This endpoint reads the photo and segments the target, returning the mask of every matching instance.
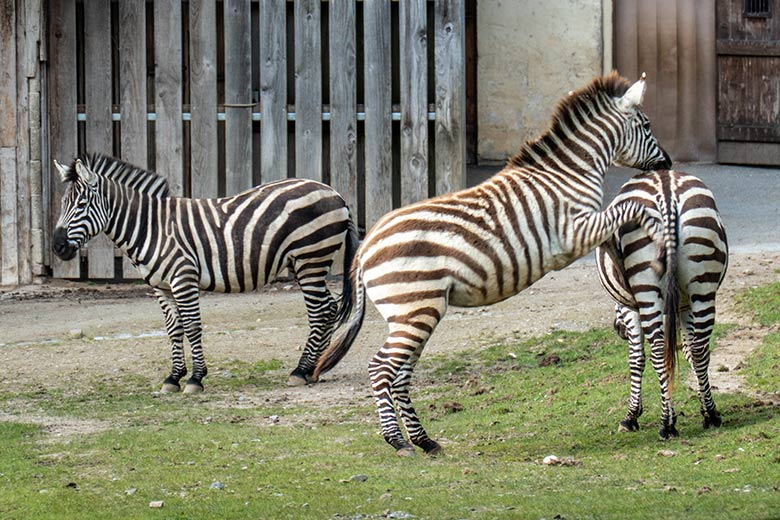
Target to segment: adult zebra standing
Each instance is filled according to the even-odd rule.
[[[214,199],[193,199],[170,196],[165,178],[110,157],[96,155],[77,159],[69,168],[55,162],[65,186],[61,213],[53,234],[53,250],[61,259],[73,259],[81,246],[102,230],[126,254],[155,292],[163,312],[172,348],[172,372],[163,382],[162,392],[175,392],[181,390],[179,382],[187,373],[182,340],[186,336],[191,348],[193,372],[184,389],[188,393],[203,391],[202,380],[207,373],[201,342],[200,290],[230,293],[254,290],[274,280],[282,269],[291,268],[304,296],[310,330],[304,351],[287,383],[294,385],[305,384],[334,330],[349,314],[351,307],[351,282],[346,274],[358,245],[357,233],[343,198],[330,187],[310,180],[292,179],[266,184],[230,197]],[[338,305],[326,286],[326,278],[336,254],[344,247],[344,281],[341,299]]]
[[[671,401],[671,392],[677,349],[678,317],[683,337],[683,352],[695,373],[698,383],[698,392],[705,428],[720,426],[722,420],[712,397],[708,376],[709,358],[709,343],[715,320],[715,305],[716,293],[726,273],[728,258],[726,233],[717,210],[713,194],[699,178],[682,172],[664,171],[640,173],[626,182],[612,203],[618,205],[628,201],[643,205],[663,221],[665,247],[663,268],[660,272],[650,267],[657,253],[654,241],[635,224],[626,224],[597,250],[596,259],[601,283],[616,302],[615,328],[619,335],[629,343],[630,396],[627,414],[620,422],[619,431],[634,431],[638,429],[637,419],[642,413],[641,383],[645,364],[644,339],[648,341],[651,351],[651,362],[660,382],[662,407],[660,437],[665,440],[678,434],[675,425],[676,420]]]
[[[658,144],[640,107],[645,88],[644,77],[632,85],[614,72],[569,95],[559,104],[550,129],[535,141],[526,143],[501,172],[476,187],[424,201],[393,211],[378,221],[360,246],[352,268],[356,312],[342,332],[320,358],[313,378],[333,367],[350,348],[364,317],[366,292],[388,324],[390,331],[385,343],[369,364],[370,375],[385,440],[401,455],[413,454],[414,448],[401,433],[396,415],[397,408],[412,443],[429,453],[437,453],[441,447],[425,433],[409,398],[409,383],[414,366],[424,346],[449,306],[480,306],[495,303],[518,293],[548,272],[562,268],[595,248],[624,223],[638,221],[651,233],[660,237],[660,225],[638,204],[628,201],[601,212],[604,173],[612,162],[643,169],[670,167],[670,159]]]

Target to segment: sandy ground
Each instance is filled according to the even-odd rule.
[[[60,282],[0,292],[0,349],[3,361],[0,392],[24,392],[42,388],[80,388],[115,377],[118,382],[125,376],[145,378],[153,388],[167,375],[170,365],[162,315],[149,289],[143,285],[117,286]],[[426,348],[423,356],[479,348],[505,338],[539,335],[552,330],[577,330],[612,326],[612,303],[599,285],[592,256],[549,275],[519,295],[493,306],[467,309],[452,307]],[[281,360],[287,372],[295,367],[308,331],[302,297],[293,283],[277,283],[259,292],[240,295],[204,295],[201,302],[204,326],[204,347],[211,379],[233,359],[249,362],[273,359]],[[716,391],[742,391],[737,366],[760,343],[764,332],[734,310],[734,294],[745,288],[780,280],[780,252],[753,254],[732,254],[728,274],[718,297],[718,321],[741,324],[736,332],[725,337],[714,351],[710,372]],[[369,399],[367,362],[385,339],[385,324],[371,306],[362,330],[350,353],[321,383],[304,387],[285,387],[286,376],[280,378],[278,388],[247,397],[243,405],[269,400],[288,404],[327,403],[344,406]],[[46,423],[46,418],[25,417],[21,410],[0,410],[0,420],[27,420]],[[209,392],[209,377],[204,382]]]

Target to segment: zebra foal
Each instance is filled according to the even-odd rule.
[[[670,160],[653,135],[641,106],[645,85],[644,77],[632,85],[614,72],[567,96],[558,106],[550,129],[536,140],[525,144],[502,171],[478,186],[397,209],[380,219],[367,235],[357,252],[351,273],[355,296],[355,314],[319,360],[313,378],[333,367],[352,345],[363,320],[367,294],[389,326],[389,336],[368,367],[385,440],[402,456],[415,452],[400,430],[396,413],[401,417],[411,442],[428,453],[438,453],[440,445],[428,437],[418,418],[409,395],[409,384],[414,366],[431,334],[444,316],[448,306],[480,306],[495,303],[518,293],[548,272],[562,268],[595,248],[625,223],[640,221],[649,232],[660,235],[660,225],[638,204],[628,201],[601,211],[604,174],[612,162],[643,169],[670,167]]]
[[[170,196],[166,180],[156,174],[103,155],[78,158],[68,167],[55,163],[66,186],[62,199],[61,214],[54,230],[52,243],[55,254],[66,261],[74,258],[81,247],[102,230],[126,254],[155,292],[163,312],[172,350],[172,371],[163,383],[162,392],[175,392],[181,389],[179,382],[187,373],[183,349],[184,337],[190,343],[193,371],[183,390],[188,393],[202,391],[207,369],[202,349],[199,297],[200,290],[229,293],[254,290],[274,280],[280,271],[288,267],[294,275],[304,296],[310,330],[302,356],[287,383],[292,385],[305,384],[312,374],[317,359],[328,343],[335,327],[348,316],[351,306],[351,282],[345,274],[341,300],[337,303],[326,286],[326,276],[339,249],[344,248],[344,268],[346,274],[358,245],[357,233],[343,198],[330,187],[310,180],[290,179],[259,186],[233,196],[215,199],[194,199]]]
[[[616,303],[615,327],[618,334],[629,342],[630,395],[627,414],[618,427],[621,432],[638,430],[638,418],[642,413],[641,385],[645,362],[644,340],[650,345],[651,361],[660,383],[662,408],[660,438],[667,439],[678,435],[675,425],[676,420],[671,401],[671,389],[677,352],[678,324],[683,336],[682,350],[697,377],[699,398],[705,428],[720,426],[722,419],[712,397],[708,376],[710,339],[715,321],[715,305],[716,293],[725,275],[728,261],[728,248],[726,236],[712,193],[699,178],[682,172],[662,170],[635,175],[624,184],[613,203],[618,204],[630,201],[644,206],[663,222],[665,248],[661,272],[650,267],[657,254],[656,245],[643,229],[630,223],[621,228],[596,251],[597,267],[601,283]]]

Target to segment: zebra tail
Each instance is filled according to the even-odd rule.
[[[670,393],[673,389],[677,363],[678,341],[679,290],[677,278],[677,247],[678,238],[676,209],[669,208],[665,219],[664,232],[665,260],[665,268],[667,279],[667,284],[664,302],[664,367],[669,383]]]
[[[347,233],[345,239],[345,247],[343,263],[343,282],[342,291],[335,317],[335,327],[340,327],[346,322],[352,310],[353,304],[353,281],[349,271],[351,267],[360,242],[357,228],[350,217]]]
[[[366,295],[365,288],[363,284],[363,275],[362,270],[356,261],[350,275],[352,285],[354,289],[354,303],[355,313],[346,325],[331,342],[330,346],[323,352],[315,367],[312,379],[317,382],[320,374],[327,372],[335,366],[346,354],[353,344],[362,325],[365,313],[365,306]]]

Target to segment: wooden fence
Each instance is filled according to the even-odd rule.
[[[57,278],[117,279],[135,277],[133,266],[125,265],[104,236],[92,241],[79,259],[64,263],[49,253],[48,238],[58,214],[62,188],[50,160],[69,161],[79,152],[105,152],[166,175],[175,195],[201,197],[229,195],[261,183],[294,176],[326,181],[345,196],[360,227],[368,227],[391,208],[465,186],[465,89],[464,0],[407,0],[399,1],[309,0],[187,0],[15,0],[16,13],[38,10],[47,31],[41,31],[41,77],[43,146],[38,159],[42,166],[38,257],[29,260],[28,272],[49,271]],[[13,238],[3,233],[0,244],[3,260]],[[13,276],[4,272],[3,283],[13,283]],[[0,171],[6,172],[1,148]],[[3,195],[13,190],[0,183]],[[0,41],[7,37],[0,24]],[[8,212],[4,197],[2,217]],[[15,275],[22,283],[30,277]]]

